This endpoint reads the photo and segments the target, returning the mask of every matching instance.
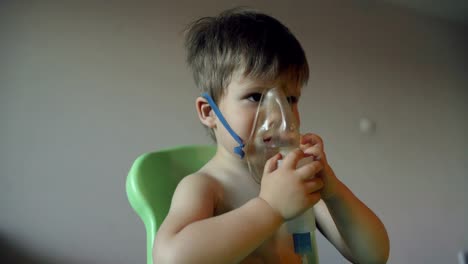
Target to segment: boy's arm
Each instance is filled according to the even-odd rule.
[[[320,191],[323,186],[322,179],[308,179],[322,169],[321,162],[313,162],[297,169],[297,164],[305,155],[299,148],[284,157],[281,167],[277,166],[278,161],[282,156],[278,154],[268,160],[265,165],[259,196],[249,201],[240,207],[218,216],[214,216],[219,192],[223,188],[212,178],[203,174],[187,176],[180,182],[174,194],[170,211],[164,222],[158,231],[153,252],[156,263],[229,263],[241,261],[275,233],[285,220],[290,219],[305,211],[320,199]]]
[[[385,228],[383,224],[375,214],[363,203],[338,179],[329,165],[325,154],[322,140],[318,135],[310,133],[302,136],[301,141],[301,147],[307,155],[313,156],[323,164],[323,169],[316,175],[324,181],[324,186],[321,192],[322,202],[315,205],[314,210],[316,214],[317,226],[325,236],[343,255],[354,263],[386,263],[389,253],[389,239]]]
[[[208,176],[202,175],[192,175],[184,178],[178,186],[174,194],[170,211],[157,233],[153,251],[155,263],[229,263],[238,262],[247,256],[259,246],[277,230],[283,222],[283,218],[270,207],[268,203],[260,198],[254,198],[239,208],[218,216],[213,216],[217,199],[216,182]]]
[[[363,203],[342,183],[338,181],[336,192],[333,196],[327,198],[323,198],[323,202],[318,203],[314,208],[316,214],[317,224],[318,228],[324,235],[346,258],[354,263],[386,263],[389,255],[389,239],[385,228],[383,224],[373,212]]]

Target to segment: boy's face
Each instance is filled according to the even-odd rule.
[[[246,142],[249,138],[251,133],[260,99],[263,92],[268,89],[275,87],[282,89],[290,102],[292,112],[296,119],[299,126],[300,122],[298,107],[298,102],[301,91],[301,87],[286,76],[267,81],[254,79],[240,75],[242,74],[233,74],[231,82],[218,102],[218,107],[233,130]],[[222,124],[218,118],[216,124],[215,133],[218,144],[221,144],[227,151],[232,152],[234,147],[238,145]]]

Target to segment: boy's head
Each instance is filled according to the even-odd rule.
[[[308,81],[309,69],[305,54],[300,44],[287,27],[271,16],[244,8],[238,8],[225,11],[216,17],[204,17],[191,24],[187,31],[185,44],[187,52],[187,62],[193,73],[196,85],[204,92],[208,93],[217,104],[223,96],[235,75],[257,80],[270,81],[285,75],[300,86],[304,85]]]

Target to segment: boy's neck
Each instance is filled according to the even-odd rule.
[[[212,160],[217,168],[221,169],[226,172],[234,174],[240,177],[244,176],[250,180],[254,180],[250,174],[249,168],[245,159],[241,159],[235,154],[226,150],[223,146],[218,145],[215,155]]]

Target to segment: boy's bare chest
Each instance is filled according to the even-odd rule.
[[[293,248],[293,243],[291,235],[288,233],[284,224],[282,227],[278,229],[276,233],[268,239],[241,262],[242,264],[257,263],[301,263],[300,257],[295,254]],[[258,196],[259,192],[259,186],[247,184],[243,185],[238,184],[236,185],[232,185],[226,184],[223,189],[219,198],[215,214],[219,215],[240,207],[250,200]]]
[[[286,231],[285,227],[283,225],[276,233],[276,234],[266,241],[242,261],[239,263],[246,264],[255,263],[292,264],[297,263],[301,263],[301,258],[293,252],[293,242],[291,236]]]

